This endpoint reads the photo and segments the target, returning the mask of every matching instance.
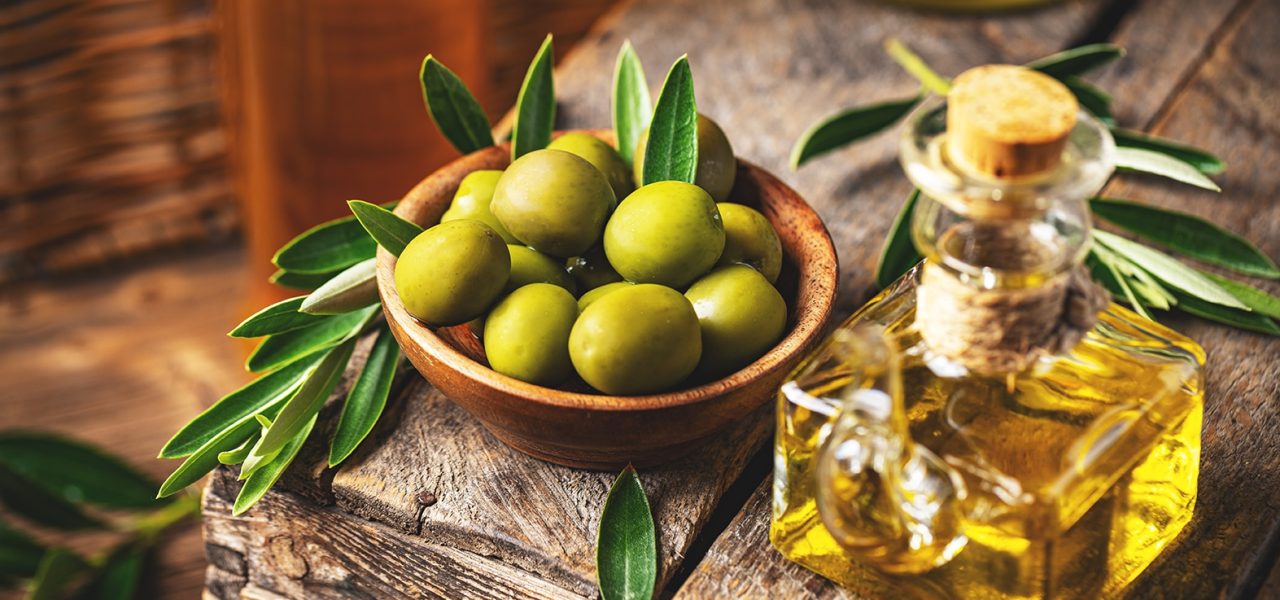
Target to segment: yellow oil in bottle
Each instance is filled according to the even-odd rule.
[[[911,439],[940,459],[964,491],[958,540],[925,540],[955,546],[945,564],[870,564],[841,545],[824,525],[816,501],[816,460],[849,388],[858,386],[859,374],[835,335],[799,367],[779,396],[771,541],[786,557],[852,589],[892,589],[895,596],[973,598],[1113,597],[1152,561],[1190,520],[1196,497],[1202,411],[1200,368],[1205,356],[1197,344],[1168,329],[1113,304],[1101,316],[1096,328],[1069,353],[1043,359],[1033,368],[1015,375],[983,378],[931,355],[913,328],[917,273],[913,271],[850,318],[836,333],[870,322],[883,326],[900,362],[902,407]],[[938,554],[916,550],[912,554],[934,562]]]

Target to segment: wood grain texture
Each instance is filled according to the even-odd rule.
[[[579,598],[583,597],[488,557],[398,533],[386,527],[331,509],[320,508],[287,492],[274,491],[241,518],[229,517],[239,485],[230,470],[220,470],[206,489],[204,507],[206,551],[211,563],[207,592],[214,597],[227,599],[248,596],[303,598],[409,598],[432,597],[469,598],[509,597],[548,598]]]
[[[1118,125],[1145,131],[1171,103],[1188,78],[1195,73],[1219,39],[1230,15],[1242,4],[1239,0],[1213,2],[1180,2],[1173,10],[1170,3],[1152,2],[1141,3],[1124,15],[1109,40],[1125,48],[1126,56],[1087,76],[1114,97],[1113,112]]]
[[[591,597],[595,592],[594,548],[597,519],[614,474],[561,468],[523,455],[493,438],[479,423],[423,381],[411,376],[409,386],[375,432],[381,442],[366,447],[338,471],[331,484],[337,506],[324,508],[291,492],[273,491],[241,518],[230,517],[230,506],[240,485],[223,469],[205,494],[205,532],[211,564],[226,574],[212,574],[218,586],[230,585],[226,576],[247,573],[246,583],[287,597],[373,594],[395,596],[455,589],[463,596],[482,589],[479,582],[496,577],[500,596]],[[642,481],[651,500],[659,533],[660,583],[672,574],[717,502],[766,434],[771,408],[764,407],[695,457],[643,472]],[[346,569],[341,576],[310,571],[292,578],[287,574],[303,572],[289,556],[257,549],[281,531],[288,532],[307,563],[332,562]],[[416,548],[419,558],[388,558]],[[301,461],[289,470],[309,471],[309,461]],[[379,564],[383,559],[403,561],[393,567]]]
[[[138,254],[143,250],[197,241],[224,240],[234,232],[235,218],[219,116],[213,64],[214,29],[206,0],[38,0],[0,3],[0,283],[9,284],[44,273],[97,264]]]

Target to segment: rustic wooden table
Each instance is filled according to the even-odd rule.
[[[918,86],[879,49],[886,36],[900,36],[944,73],[988,62],[1023,62],[1079,43],[1112,40],[1127,47],[1130,56],[1096,76],[1115,95],[1119,123],[1207,147],[1230,163],[1219,196],[1129,176],[1105,192],[1203,215],[1255,241],[1269,256],[1280,256],[1280,127],[1280,39],[1272,31],[1280,19],[1280,3],[1268,0],[1063,2],[1045,9],[992,17],[938,16],[853,0],[639,0],[613,11],[556,72],[562,127],[607,126],[608,89],[616,48],[629,37],[649,68],[650,86],[656,90],[667,65],[687,51],[695,71],[700,108],[725,126],[739,155],[771,169],[792,183],[825,218],[842,256],[840,317],[866,300],[879,244],[908,187],[895,161],[895,142],[887,135],[821,160],[797,173],[788,172],[785,157],[794,141],[811,121],[846,106],[910,93]],[[204,497],[208,596],[365,597],[595,597],[593,545],[598,514],[613,474],[571,470],[538,462],[503,446],[413,373],[407,373],[374,444],[336,471],[323,469],[323,447],[308,448],[283,485],[240,519],[229,515],[237,484],[227,471],[216,474]],[[1165,319],[1209,349],[1206,417],[1199,501],[1195,518],[1178,540],[1129,590],[1132,597],[1244,597],[1280,590],[1280,573],[1272,572],[1280,546],[1280,412],[1275,403],[1280,386],[1280,341],[1172,315]],[[858,590],[842,590],[780,557],[767,541],[770,407],[765,407],[693,457],[642,473],[659,529],[662,595],[682,597],[893,597],[893,581],[870,581]]]

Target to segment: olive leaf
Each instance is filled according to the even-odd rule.
[[[650,125],[643,160],[643,184],[671,180],[691,183],[695,181],[698,151],[697,140],[697,111],[693,79],[687,55],[676,60],[670,68],[659,95]]]
[[[254,436],[254,442],[249,445],[249,449],[241,460],[241,468],[238,479],[243,481],[251,476],[259,467],[266,466],[279,455],[280,449],[265,452],[262,448],[264,433],[272,426],[272,419],[260,414],[254,417],[259,425],[259,433]],[[222,455],[227,453],[219,453],[219,461],[222,462]]]
[[[157,503],[153,493],[155,482],[117,458],[85,444],[62,437],[41,433],[12,431],[0,433],[0,464],[28,480],[38,482],[39,487],[56,494],[71,503],[86,503],[112,508],[132,509],[157,507]]]
[[[333,391],[344,372],[355,345],[355,340],[348,340],[330,352],[320,363],[295,394],[285,404],[278,415],[262,433],[262,438],[246,459],[246,462],[282,449],[290,439],[294,437],[307,421],[314,418]]]
[[[1246,306],[1225,290],[1196,270],[1159,251],[1108,232],[1095,229],[1093,232],[1094,240],[1113,252],[1125,257],[1174,289],[1195,296],[1200,299],[1227,307],[1248,310]]]
[[[630,41],[626,39],[621,47],[615,64],[612,100],[612,120],[619,154],[629,167],[633,163],[635,150],[642,134],[652,117],[651,98],[642,64]]]
[[[1181,160],[1195,167],[1202,173],[1206,175],[1219,174],[1225,170],[1226,165],[1221,159],[1209,152],[1199,148],[1131,130],[1112,127],[1111,132],[1117,146],[1149,150]]]
[[[299,309],[307,296],[296,296],[265,307],[243,321],[227,334],[232,337],[253,338],[289,331],[315,323],[321,319],[316,316],[300,313]]]
[[[1196,168],[1183,161],[1155,151],[1131,147],[1117,147],[1115,153],[1115,162],[1117,170],[1152,174],[1216,192],[1221,191],[1220,187]]]
[[[269,336],[252,352],[247,361],[246,366],[251,372],[259,372],[273,369],[290,363],[318,350],[336,345],[355,335],[378,310],[380,306],[374,305],[348,313],[323,317],[320,322],[298,329]]]
[[[376,278],[376,258],[371,258],[350,267],[305,297],[298,307],[299,312],[309,315],[332,315],[350,312],[373,304],[379,300]]]
[[[130,600],[134,598],[137,590],[145,554],[145,546],[140,543],[126,543],[112,551],[104,563],[85,586],[73,596],[73,600]]]
[[[482,107],[464,83],[450,70],[429,54],[423,61],[419,76],[425,104],[433,121],[444,136],[459,152],[466,154],[494,145],[490,124]]]
[[[922,257],[914,246],[911,235],[911,223],[920,192],[914,188],[896,217],[883,246],[877,268],[876,283],[881,289],[886,288],[920,261]]]
[[[364,201],[354,200],[348,203],[354,215],[367,232],[378,244],[392,254],[398,257],[412,240],[423,232],[423,228],[396,215],[392,211]]]
[[[401,351],[394,337],[384,323],[380,329],[360,375],[348,394],[331,444],[328,461],[330,467],[338,465],[352,453],[372,430],[382,413],[390,393]]]
[[[73,503],[67,500],[61,495],[50,491],[39,484],[38,480],[33,480],[18,473],[0,463],[0,502],[12,513],[34,523],[57,529],[69,530],[104,527],[102,522],[86,514]]]
[[[616,478],[608,494],[599,521],[596,559],[598,580],[603,600],[646,600],[652,597],[656,583],[657,565],[655,528],[650,505],[634,468],[628,465]]]
[[[1234,327],[1272,335],[1280,336],[1280,327],[1270,318],[1262,314],[1228,307],[1203,300],[1193,295],[1175,289],[1174,293],[1178,296],[1178,305],[1180,309],[1190,314]]]
[[[35,574],[45,550],[41,544],[15,528],[0,520],[0,580],[29,578]]]
[[[1090,202],[1092,213],[1145,239],[1157,242],[1187,256],[1244,274],[1275,279],[1280,277],[1280,267],[1259,249],[1243,238],[1214,224],[1189,214],[1118,199],[1094,198]]]
[[[1176,297],[1154,278],[1150,273],[1128,261],[1122,259],[1116,264],[1129,279],[1129,283],[1133,290],[1141,296],[1143,301],[1149,306],[1163,310],[1168,310],[1177,303]]]
[[[1252,286],[1211,273],[1201,272],[1238,299],[1254,312],[1268,317],[1280,319],[1280,298]]]
[[[1121,272],[1116,263],[1116,256],[1098,244],[1092,248],[1092,256],[1096,257],[1103,268],[1105,276],[1101,278],[1110,285],[1106,286],[1114,292],[1118,289],[1120,294],[1130,306],[1134,310],[1144,317],[1151,319],[1152,317],[1145,307],[1138,299],[1130,282]],[[1095,275],[1099,274],[1095,270]]]
[[[905,70],[914,77],[929,91],[944,97],[950,92],[950,80],[939,75],[929,67],[925,61],[911,50],[897,38],[889,38],[885,44],[885,49],[888,55],[892,58]]]
[[[1264,315],[1276,309],[1275,297],[1247,285],[1197,271],[1158,251],[1097,229],[1094,242],[1086,259],[1096,279],[1144,315],[1148,306],[1163,309],[1178,307],[1205,318],[1269,333],[1278,326]],[[1249,275],[1280,279],[1280,266],[1243,238],[1190,215],[1106,199],[1095,200],[1095,213],[1143,237],[1164,244],[1188,256]],[[1116,145],[1116,166],[1119,171],[1146,172],[1215,191],[1221,191],[1206,175],[1220,173],[1226,167],[1221,159],[1202,149],[1111,126]],[[1063,81],[1082,106],[1108,124],[1112,122],[1110,95],[1078,76],[1123,56],[1125,50],[1112,44],[1092,44],[1053,54],[1025,65]],[[848,133],[823,130],[844,117],[852,119],[907,100],[899,100],[849,110],[814,125],[794,146],[791,157],[793,168],[816,155],[879,131],[871,126]],[[876,284],[885,288],[921,259],[911,242],[910,223],[915,194],[902,208],[887,237],[876,272]],[[950,81],[936,73],[917,55],[895,38],[886,41],[886,52],[929,91],[942,95],[949,93]],[[840,133],[817,143],[818,133]],[[1251,314],[1253,306],[1263,314]]]
[[[220,464],[219,457],[222,453],[233,451],[255,435],[260,426],[255,417],[273,418],[285,404],[283,397],[261,408],[259,412],[245,416],[224,428],[189,456],[161,485],[158,497],[166,497],[176,493],[193,484]]]
[[[1041,58],[1024,65],[1056,78],[1061,79],[1080,75],[1088,71],[1118,59],[1125,55],[1125,50],[1121,47],[1108,43],[1097,43],[1076,47]]]
[[[246,417],[250,417],[271,403],[282,400],[290,395],[312,371],[324,356],[324,352],[316,352],[259,378],[222,398],[189,422],[170,439],[160,452],[158,458],[174,459],[191,455],[220,433]]]
[[[1112,96],[1085,80],[1075,77],[1066,77],[1061,82],[1073,93],[1080,105],[1104,123],[1110,124],[1114,122],[1114,118],[1111,109]]]
[[[269,463],[258,469],[247,479],[238,494],[233,506],[232,516],[239,516],[255,504],[274,485],[281,475],[296,457],[315,425],[317,415],[313,414],[279,450],[277,455]]]
[[[550,143],[555,119],[555,96],[552,70],[553,52],[553,37],[548,35],[539,49],[529,67],[517,98],[514,123],[512,128],[511,157],[513,161],[529,152],[545,148]]]
[[[219,463],[225,465],[234,465],[243,463],[246,459],[253,448],[261,438],[259,433],[258,435],[254,435],[247,439],[239,446],[231,450],[218,453],[217,458]]]
[[[287,288],[308,291],[316,289],[343,270],[328,271],[321,273],[302,273],[278,269],[269,277],[268,282]]]
[[[48,550],[43,557],[34,576],[26,600],[56,600],[62,596],[68,587],[92,568],[83,558],[66,548],[56,547]]]
[[[376,245],[354,217],[346,217],[317,225],[294,238],[279,250],[273,258],[273,264],[286,271],[300,273],[319,274],[338,271],[375,255]]]
[[[863,138],[868,137],[886,129],[899,121],[911,111],[924,98],[921,94],[912,97],[876,103],[844,110],[812,125],[799,139],[793,147],[790,157],[790,165],[793,171],[811,159]]]

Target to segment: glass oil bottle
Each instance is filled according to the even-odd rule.
[[[924,105],[912,116],[901,144],[901,161],[908,176],[921,192],[911,225],[924,261],[850,317],[792,373],[778,395],[771,541],[787,557],[850,589],[877,596],[937,598],[1089,598],[1117,596],[1174,539],[1191,518],[1196,500],[1203,398],[1203,351],[1194,341],[1100,297],[1080,265],[1091,241],[1087,199],[1099,190],[1113,170],[1114,144],[1105,126],[1081,110],[1060,83],[1020,67],[987,66],[957,77],[949,98]]]

